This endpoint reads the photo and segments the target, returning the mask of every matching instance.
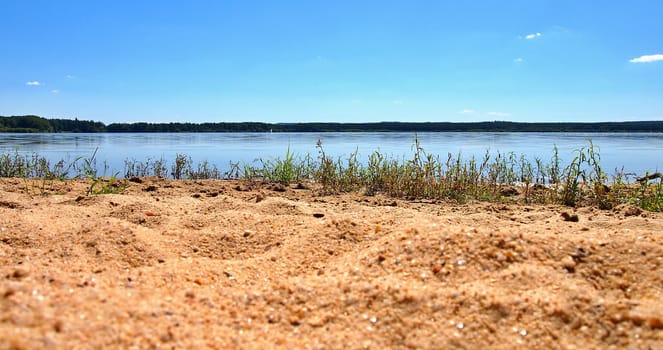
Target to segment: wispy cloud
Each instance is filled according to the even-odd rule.
[[[41,82],[37,81],[29,81],[25,83],[25,85],[30,86],[39,86],[44,85]]]
[[[75,79],[76,77],[72,75],[69,74],[64,77],[67,79]]]
[[[534,33],[528,34],[524,36],[524,39],[530,40],[541,37],[543,35],[539,32]],[[521,38],[523,38],[522,36]]]
[[[461,114],[475,114],[476,112],[475,110],[469,109],[463,109],[463,110],[458,113]]]
[[[523,63],[525,60],[523,58],[519,57],[517,58],[516,58],[512,61],[515,63]]]
[[[655,54],[651,55],[645,55],[629,60],[629,62],[634,63],[649,63],[657,61],[662,61],[663,59],[663,54]]]
[[[511,116],[511,113],[504,112],[500,112],[495,111],[491,112],[488,112],[487,114],[488,116],[499,117],[506,117]]]
[[[54,89],[50,91],[52,92],[50,93],[56,94],[60,93],[60,90],[58,89]]]

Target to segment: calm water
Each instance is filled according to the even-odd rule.
[[[216,165],[223,171],[228,170],[231,161],[252,163],[260,158],[283,157],[288,149],[300,156],[307,154],[317,156],[316,142],[321,140],[327,155],[346,157],[357,149],[362,160],[375,150],[397,158],[411,157],[414,133],[179,133],[175,134],[149,133],[145,134],[0,134],[0,153],[17,152],[29,154],[36,153],[53,161],[72,160],[80,156],[89,157],[98,149],[96,157],[100,167],[105,162],[109,169],[107,175],[118,172],[123,175],[125,159],[143,160],[164,158],[170,166],[177,153],[189,155],[196,162],[205,160]],[[587,145],[590,138],[599,148],[603,170],[613,175],[615,169],[624,167],[625,172],[640,174],[663,169],[663,134],[649,133],[606,134],[602,133],[418,133],[418,139],[427,152],[440,155],[445,161],[449,152],[456,156],[460,152],[464,160],[474,156],[481,159],[488,149],[492,154],[514,152],[519,156],[524,153],[531,161],[536,157],[548,162],[552,155],[553,146],[557,145],[562,164],[566,165],[573,157],[573,150]]]

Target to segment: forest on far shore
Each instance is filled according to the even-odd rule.
[[[134,123],[113,123],[106,125],[102,122],[73,119],[50,119],[32,115],[0,117],[0,133],[108,133],[123,132],[127,133],[154,132],[174,133],[185,132],[663,132],[663,121],[594,122],[519,122],[497,121],[475,122],[396,122],[350,123],[317,122],[305,123],[225,122],[191,123],[183,122],[157,123],[138,122]]]

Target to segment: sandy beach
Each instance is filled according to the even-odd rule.
[[[179,181],[154,178],[134,179],[122,194],[85,195],[89,182],[74,180],[55,183],[47,196],[40,195],[30,182],[0,178],[0,349],[97,349],[101,348],[150,349],[271,349],[443,349],[663,349],[663,215],[623,205],[613,210],[483,202],[458,203],[400,200],[378,195],[323,195],[311,184],[287,186],[215,180]]]

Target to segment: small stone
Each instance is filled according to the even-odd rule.
[[[312,215],[316,218],[321,218],[325,216],[325,214],[321,213],[315,213]]]
[[[326,323],[326,319],[323,318],[318,316],[312,316],[308,321],[307,323],[312,327],[319,328],[317,327],[321,327]]]
[[[5,288],[5,289],[0,295],[1,296],[4,298],[10,297],[11,295],[15,294],[18,290],[19,289],[15,287],[17,286],[12,286],[10,285]]]
[[[641,214],[643,210],[638,207],[634,206],[629,206],[624,209],[624,213],[623,211],[625,217],[633,216],[637,216]]]
[[[138,183],[143,183],[143,181],[140,177],[134,176],[128,179],[129,182]]]
[[[11,276],[16,279],[21,279],[26,277],[29,275],[29,271],[26,268],[22,267],[17,267],[13,272]]]
[[[60,333],[64,330],[64,325],[63,321],[58,319],[58,320],[55,321],[53,325],[53,330],[54,328],[55,332]]]
[[[653,316],[647,319],[648,326],[652,329],[663,329],[663,318],[659,315],[655,316]]]
[[[234,280],[235,278],[230,272],[224,271],[223,274],[230,280]]]
[[[287,190],[285,186],[282,184],[278,183],[274,183],[268,188],[271,190],[277,192],[284,192]]]
[[[192,291],[186,291],[185,293],[185,297],[189,299],[191,299],[195,298],[195,293]]]
[[[626,319],[630,320],[634,323],[639,326],[645,325],[651,329],[663,329],[663,317],[661,313],[661,308],[654,304],[649,302],[643,304],[636,307],[632,310],[626,315]]]
[[[241,185],[237,185],[233,187],[234,190],[244,192],[250,190],[245,186]]]
[[[561,262],[562,263],[562,267],[567,270],[567,271],[572,273],[575,272],[575,268],[577,264],[575,260],[570,256],[566,256]]]
[[[260,192],[257,194],[256,195],[255,202],[258,203],[266,199],[266,195],[264,193]]]
[[[174,340],[175,338],[175,336],[170,327],[169,327],[167,331],[160,336],[160,340],[163,342],[169,342]]]
[[[579,218],[577,214],[571,214],[567,212],[563,212],[561,215],[564,220],[565,221],[574,222],[578,222],[579,220]]]

